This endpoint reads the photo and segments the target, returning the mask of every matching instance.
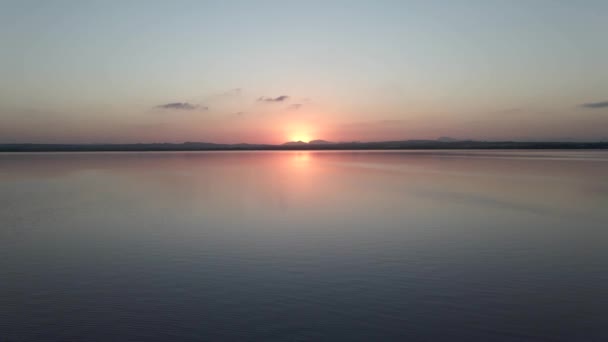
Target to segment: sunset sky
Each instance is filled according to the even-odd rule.
[[[0,143],[30,142],[61,143],[208,141],[226,143],[281,143],[291,140],[361,141],[449,137],[491,140],[608,140],[608,1],[221,1],[0,1]]]

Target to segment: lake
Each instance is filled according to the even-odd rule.
[[[341,151],[329,152],[286,151],[282,152],[183,152],[0,154],[0,341],[555,341],[608,341],[608,151]]]

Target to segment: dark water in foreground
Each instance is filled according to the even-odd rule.
[[[0,154],[0,341],[488,341],[608,341],[608,152],[437,151],[433,152],[267,152],[27,154]]]

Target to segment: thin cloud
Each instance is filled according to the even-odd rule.
[[[193,110],[197,109],[206,110],[208,109],[208,107],[196,105],[191,104],[187,102],[175,102],[173,103],[169,103],[161,105],[158,105],[157,108],[165,109],[186,110]]]
[[[607,108],[608,106],[608,101],[599,101],[601,102],[596,102],[584,103],[580,105],[581,107],[593,109],[603,108]]]
[[[300,109],[303,105],[301,104],[292,104],[287,107],[288,110],[296,110]]]
[[[261,97],[256,101],[267,102],[283,102],[289,99],[289,96],[285,95],[282,95],[274,98],[270,97]]]

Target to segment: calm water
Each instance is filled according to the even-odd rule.
[[[474,341],[608,341],[608,152],[512,151],[404,152],[269,152],[0,154],[0,341]]]

